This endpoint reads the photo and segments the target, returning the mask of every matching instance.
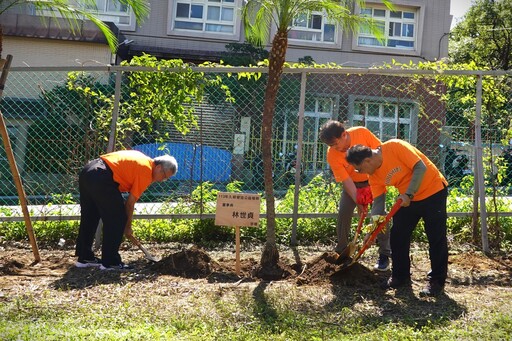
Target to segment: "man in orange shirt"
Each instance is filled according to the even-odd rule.
[[[341,122],[330,120],[323,124],[320,130],[320,139],[329,146],[327,153],[327,160],[337,182],[342,182],[343,186],[342,194],[340,199],[339,206],[336,229],[337,235],[337,245],[334,251],[341,253],[346,249],[354,210],[357,206],[360,214],[365,203],[358,202],[358,192],[364,191],[368,186],[368,175],[357,173],[351,165],[346,160],[346,151],[352,146],[359,144],[365,145],[371,148],[376,148],[381,145],[381,142],[371,131],[364,127],[353,127],[346,129]],[[389,269],[389,259],[391,251],[389,244],[389,232],[378,235],[379,253],[379,259],[375,265],[375,269],[381,271],[385,271]],[[384,215],[384,211],[380,212],[374,212],[375,214]]]
[[[429,256],[431,264],[431,270],[428,275],[428,285],[420,292],[420,296],[436,296],[443,292],[447,274],[448,263],[447,228],[446,223],[447,181],[433,163],[422,153],[408,142],[396,139],[392,139],[383,143],[381,147],[376,149],[361,145],[350,148],[347,153],[347,161],[355,167],[358,172],[368,174],[374,200],[374,206],[378,206],[384,203],[384,198],[387,186],[393,186],[398,189],[402,202],[400,210],[394,215],[391,231],[392,269],[392,276],[384,283],[384,288],[394,288],[411,285],[409,256],[412,233],[421,218],[424,222],[425,230],[429,243]]]
[[[176,174],[178,166],[174,157],[167,155],[159,156],[153,159],[138,151],[132,150],[123,150],[102,155],[97,159],[90,161],[82,170],[79,175],[79,184],[81,215],[79,232],[76,244],[77,267],[88,267],[99,266],[101,270],[117,270],[130,269],[131,267],[122,262],[118,251],[124,234],[130,236],[133,232],[131,227],[135,203],[151,183],[164,181]],[[95,234],[100,218],[103,222],[102,260],[96,258],[92,249]],[[122,195],[123,191],[129,193],[126,202]]]

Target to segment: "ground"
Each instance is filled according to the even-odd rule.
[[[259,247],[244,247],[240,253],[239,272],[236,271],[236,257],[233,246],[228,245],[221,248],[207,250],[193,245],[150,244],[145,246],[159,262],[152,262],[146,259],[141,251],[126,242],[121,247],[121,254],[125,262],[134,266],[134,270],[130,272],[117,273],[101,271],[96,268],[75,268],[72,244],[61,247],[39,246],[41,261],[35,264],[33,252],[29,245],[21,243],[2,243],[0,247],[0,301],[18,295],[29,288],[74,289],[85,288],[103,283],[107,284],[121,278],[125,282],[133,281],[137,282],[160,277],[160,281],[154,283],[159,286],[166,277],[170,282],[211,283],[231,283],[272,281],[278,281],[297,286],[335,286],[339,289],[356,286],[361,290],[370,291],[381,290],[378,285],[389,276],[390,272],[376,272],[372,270],[372,263],[375,259],[374,250],[370,250],[356,263],[349,267],[345,267],[335,264],[335,254],[329,251],[329,247],[288,248],[280,247],[279,278],[262,278],[258,275]],[[479,295],[483,286],[488,290],[512,287],[512,256],[508,255],[489,257],[468,247],[460,247],[456,250],[451,249],[449,260],[449,277],[446,288],[447,294],[465,291],[469,295]],[[429,269],[428,254],[425,246],[414,246],[411,251],[413,288],[417,293],[425,283],[425,276]]]

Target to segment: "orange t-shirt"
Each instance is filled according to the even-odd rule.
[[[133,195],[137,200],[152,182],[152,171],[154,163],[152,159],[139,151],[133,150],[123,150],[105,154],[99,157],[103,159],[113,172],[113,180],[119,184],[119,190],[122,192],[128,192]]]
[[[342,182],[351,177],[354,182],[368,181],[368,175],[356,172],[353,166],[346,161],[346,152],[341,152],[329,146],[327,153],[327,161],[329,164],[337,182]],[[360,144],[374,149],[381,145],[381,141],[369,130],[365,127],[360,126],[356,127],[352,127],[345,130],[350,135],[350,147]]]
[[[397,139],[392,139],[383,143],[381,148],[383,163],[369,178],[373,196],[375,198],[385,193],[387,186],[393,186],[397,188],[400,194],[404,194],[408,187],[412,178],[413,168],[418,161],[422,160],[427,168],[418,190],[414,196],[414,201],[422,200],[442,190],[447,181],[437,168],[425,155],[412,145],[405,141]]]

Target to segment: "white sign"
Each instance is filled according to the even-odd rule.
[[[245,134],[245,151],[246,153],[249,149],[250,136],[251,124],[251,117],[241,117],[240,130],[241,133]]]
[[[226,226],[233,226],[238,227],[242,226],[251,227],[257,227],[259,222],[260,204],[261,199],[259,194],[223,192],[219,192],[217,196],[217,202],[215,220],[215,225]]]
[[[234,139],[233,154],[237,155],[241,155],[244,154],[245,146],[245,134],[235,134]]]

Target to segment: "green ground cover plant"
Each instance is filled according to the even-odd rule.
[[[144,241],[167,243],[172,242],[194,243],[204,245],[229,242],[233,240],[234,230],[229,227],[216,226],[213,219],[135,219],[133,228],[136,235]],[[336,213],[341,186],[330,181],[322,175],[318,175],[299,191],[299,212]],[[159,207],[160,214],[215,214],[216,195],[219,191],[212,183],[204,182],[193,190],[188,197],[171,198]],[[493,250],[510,250],[512,243],[512,222],[508,216],[500,216],[498,212],[510,212],[512,204],[510,199],[503,193],[494,200],[488,195],[488,211],[497,213],[488,217],[490,239]],[[299,245],[310,245],[335,243],[335,218],[298,218],[297,235]],[[37,239],[45,243],[56,244],[62,238],[70,241],[75,240],[78,230],[78,221],[34,221],[33,225]],[[469,212],[473,211],[472,177],[468,177],[462,181],[460,187],[450,189],[447,208],[449,212]],[[448,218],[448,234],[459,243],[474,242],[473,237],[472,218],[470,214],[453,216]],[[9,241],[17,241],[28,240],[23,222],[0,222],[0,238]],[[240,231],[242,240],[254,243],[263,243],[265,239],[266,220],[262,218],[259,228],[245,228]],[[286,245],[290,242],[292,218],[281,218],[276,220],[276,234],[278,243]],[[277,200],[276,211],[280,213],[292,213],[294,202],[294,188],[292,184],[282,199]],[[427,241],[421,223],[413,235],[414,241]],[[243,187],[242,182],[234,182],[227,185],[225,190],[231,192],[241,192]],[[54,203],[47,204],[50,208],[54,204],[64,203],[68,204],[74,202],[70,196],[57,196]],[[391,188],[386,197],[386,207],[391,207],[398,193]],[[0,213],[7,217],[14,213],[5,208],[0,208]],[[265,211],[263,199],[261,212]],[[358,219],[354,216],[354,226]]]

